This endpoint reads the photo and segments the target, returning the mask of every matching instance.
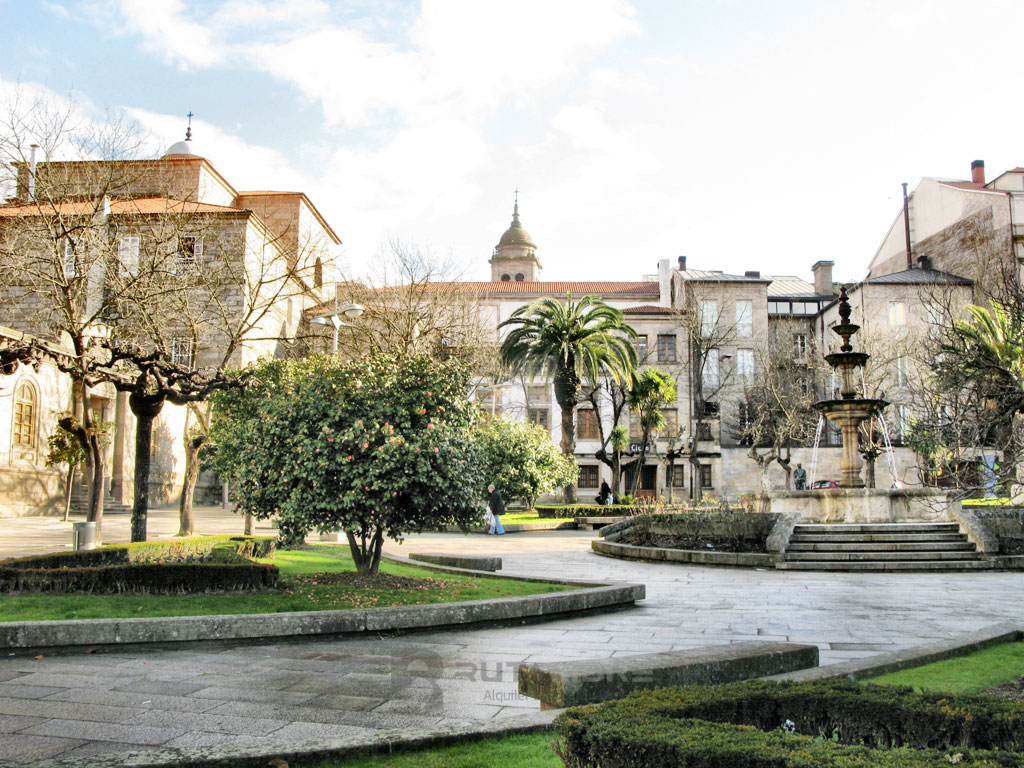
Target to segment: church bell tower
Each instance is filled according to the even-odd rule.
[[[489,262],[492,269],[492,282],[535,282],[539,280],[540,264],[536,256],[536,246],[531,237],[521,225],[518,209],[518,193],[516,197],[511,225],[502,235]]]

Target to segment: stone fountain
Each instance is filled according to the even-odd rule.
[[[931,522],[953,518],[947,491],[923,487],[886,490],[867,488],[861,475],[862,461],[859,449],[859,431],[862,424],[871,422],[888,404],[886,400],[861,397],[858,388],[860,373],[870,356],[863,352],[854,351],[851,339],[861,327],[850,322],[851,307],[845,285],[840,293],[838,310],[841,322],[831,329],[843,339],[839,350],[824,357],[841,376],[840,397],[816,402],[813,407],[840,428],[842,436],[841,477],[839,488],[804,491],[772,491],[762,497],[760,508],[795,516],[804,522],[847,523]]]
[[[842,478],[839,485],[843,488],[864,488],[865,484],[861,476],[861,459],[858,444],[859,429],[862,423],[870,421],[888,405],[886,400],[858,397],[855,373],[859,373],[870,357],[867,353],[853,351],[851,339],[861,327],[850,322],[851,308],[845,286],[841,290],[838,311],[842,322],[831,329],[843,339],[840,351],[826,355],[825,360],[841,374],[840,398],[817,401],[812,406],[841,429],[843,451],[840,463]]]

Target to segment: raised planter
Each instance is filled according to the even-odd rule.
[[[438,565],[442,565],[465,569],[493,572],[501,569],[502,561],[500,557],[443,554],[437,553],[409,553],[409,559]]]
[[[648,547],[619,543],[614,541],[595,539],[591,544],[592,550],[598,554],[628,559],[637,560],[714,565],[747,566],[773,568],[780,557],[773,553],[722,552],[711,550],[685,550],[656,547]]]

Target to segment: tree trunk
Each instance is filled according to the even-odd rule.
[[[68,522],[72,497],[73,484],[76,465],[69,463],[66,479],[64,509],[64,516],[63,521]]]
[[[379,564],[382,552],[383,536],[383,529],[377,528],[368,544],[364,535],[361,542],[357,540],[354,532],[346,531],[346,535],[350,547],[350,551],[358,574],[375,575],[379,572]]]
[[[613,453],[612,476],[612,481],[611,486],[616,499],[621,495],[621,452],[617,450]]]
[[[247,512],[244,516],[244,535],[249,536],[254,535],[255,526],[254,525],[254,518],[252,514]]]
[[[199,454],[206,441],[206,437],[201,435],[194,437],[186,437],[184,441],[185,453],[185,467],[182,492],[179,507],[179,527],[178,536],[192,536],[194,532],[193,497],[200,469]]]
[[[88,455],[89,481],[89,496],[86,521],[96,523],[96,545],[102,544],[102,531],[105,471],[102,440],[97,430],[92,429],[92,406],[90,388],[83,380],[80,384],[81,390],[82,414],[81,424],[85,433],[84,440]]]
[[[149,490],[149,480],[151,464],[152,434],[153,422],[162,409],[164,398],[160,396],[139,395],[133,392],[129,397],[129,405],[136,419],[134,482],[134,500],[131,519],[131,542],[146,542]]]
[[[574,413],[575,403],[569,404],[558,401],[561,413],[561,450],[564,456],[574,460],[575,447],[574,428]],[[577,497],[575,484],[569,484],[564,487],[563,494],[563,503],[569,504],[576,503]]]

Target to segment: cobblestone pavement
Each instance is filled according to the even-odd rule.
[[[0,760],[26,761],[123,749],[127,744],[178,747],[357,734],[383,728],[432,725],[515,715],[538,709],[536,702],[517,695],[515,673],[519,662],[609,657],[760,638],[816,643],[825,664],[948,638],[996,622],[1023,617],[1024,580],[1019,573],[822,574],[640,563],[603,558],[588,551],[592,534],[568,531],[495,537],[435,534],[412,537],[390,552],[470,552],[502,555],[507,574],[644,582],[649,598],[634,609],[532,625],[424,633],[367,639],[321,640],[246,646],[100,653],[0,660]]]

